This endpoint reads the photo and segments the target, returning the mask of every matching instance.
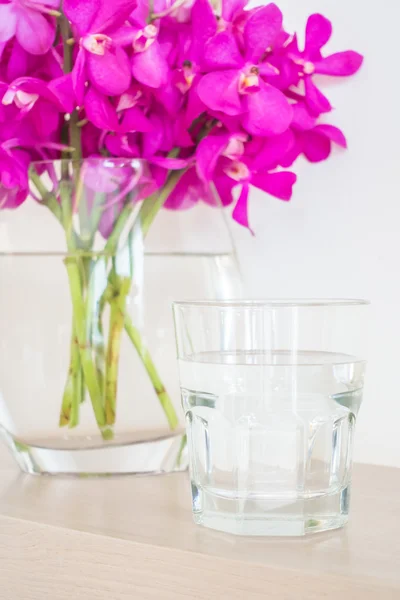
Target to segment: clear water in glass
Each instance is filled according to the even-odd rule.
[[[350,355],[328,352],[296,351],[275,351],[216,351],[195,353],[180,360],[181,390],[188,434],[194,519],[197,523],[222,531],[245,535],[283,535],[296,536],[340,527],[347,522],[350,496],[352,451],[356,416],[362,399],[365,362]]]

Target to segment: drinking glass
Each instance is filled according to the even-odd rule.
[[[366,300],[282,300],[262,301],[202,301],[173,303],[182,401],[186,418],[194,519],[196,523],[221,531],[244,535],[268,535],[297,536],[341,527],[348,521],[354,429],[362,398],[365,368]]]

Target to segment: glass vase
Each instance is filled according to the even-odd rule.
[[[182,399],[186,416],[194,517],[196,523],[215,529],[242,535],[296,536],[338,528],[347,523],[351,490],[351,470],[355,425],[362,398],[365,367],[366,302],[354,300],[275,301],[255,302],[184,302],[174,304]]]
[[[65,161],[33,164],[31,169],[32,197],[16,210],[0,211],[0,431],[21,468],[30,473],[104,474],[169,472],[187,467],[171,310],[171,302],[178,297],[194,298],[200,295],[215,298],[231,297],[239,293],[240,279],[234,250],[224,214],[220,208],[200,203],[186,211],[161,209],[160,195],[169,183],[171,176],[161,189],[154,189],[154,168],[142,160],[89,159],[83,162]]]

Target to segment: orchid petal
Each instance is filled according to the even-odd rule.
[[[18,18],[13,4],[0,4],[0,42],[6,42],[12,38],[15,34],[17,28],[17,24]]]
[[[124,113],[123,119],[120,126],[121,132],[131,132],[135,131],[142,132],[148,132],[152,130],[153,126],[149,119],[146,117],[140,109],[136,107],[128,108]]]
[[[94,86],[102,93],[109,96],[119,95],[126,91],[129,87],[131,82],[131,69],[129,60],[127,54],[121,47],[113,46],[101,56],[91,53],[87,53],[86,62],[88,77]]]
[[[119,127],[118,123],[117,114],[115,109],[107,98],[96,90],[95,88],[91,87],[87,93],[84,100],[84,106],[88,120],[93,123],[97,127],[109,131],[117,131]]]
[[[132,58],[132,74],[138,81],[152,88],[158,88],[167,81],[169,69],[168,65],[160,50],[158,42],[156,41],[148,47],[148,49],[142,52],[135,53]]]
[[[35,103],[35,104],[30,112],[31,119],[38,136],[40,138],[48,139],[53,134],[57,131],[60,121],[60,113],[55,107],[48,102],[44,101],[40,101]]]
[[[323,93],[317,88],[313,82],[311,77],[306,77],[304,82],[305,84],[305,95],[306,102],[311,111],[314,115],[318,116],[323,113],[330,112],[332,109],[331,105],[329,101]]]
[[[100,8],[101,0],[86,0],[83,2],[80,0],[64,0],[63,5],[64,14],[77,30],[80,35],[83,36],[91,30],[91,26]],[[99,33],[98,31],[93,33]]]
[[[244,183],[241,190],[240,194],[233,211],[232,214],[233,219],[239,224],[245,227],[250,229],[249,225],[248,214],[248,205],[249,187],[249,183]]]
[[[190,160],[186,159],[173,158],[158,156],[153,156],[150,160],[152,164],[165,168],[169,170],[177,170],[182,169],[188,166]]]
[[[28,54],[22,47],[15,39],[13,46],[10,58],[8,62],[7,69],[7,78],[10,82],[22,76],[26,75],[28,67]]]
[[[67,113],[72,113],[76,105],[72,82],[72,78],[71,74],[67,74],[53,80],[49,84],[49,90],[54,94],[63,110]]]
[[[199,83],[197,81],[191,88],[188,93],[187,106],[186,105],[185,121],[186,127],[190,127],[195,119],[196,119],[203,113],[206,108],[205,104],[201,100],[198,94],[197,88]]]
[[[258,70],[260,74],[261,75],[266,77],[271,76],[276,76],[280,74],[279,70],[275,67],[267,62],[258,65]]]
[[[293,119],[291,124],[293,128],[301,130],[308,130],[314,128],[316,121],[316,117],[311,115],[302,101],[293,105]]]
[[[51,47],[54,41],[55,35],[55,23],[51,22],[39,12],[26,8],[24,8],[23,14],[19,15],[16,28],[16,37],[21,46],[29,53],[35,55],[41,55],[46,53]]]
[[[331,143],[329,139],[324,135],[319,134],[312,131],[308,131],[302,135],[303,141],[303,146],[302,150],[304,154],[309,161],[313,163],[320,162],[328,158],[331,152]]]
[[[243,10],[247,4],[247,0],[222,0],[222,16],[224,20],[228,22],[232,22],[236,14]]]
[[[226,175],[223,171],[217,168],[216,172],[214,176],[213,181],[215,187],[218,195],[218,198],[224,207],[229,205],[234,201],[233,194],[233,189],[237,186],[237,182],[232,179]]]
[[[321,14],[313,14],[308,19],[306,27],[306,31],[305,52],[306,56],[312,59],[316,52],[318,56],[320,49],[329,41],[332,34],[332,23]]]
[[[228,143],[230,135],[228,134],[224,134],[222,135],[209,135],[202,139],[197,147],[196,154],[196,162],[198,175],[204,182],[209,183],[212,179],[217,162],[221,154]]]
[[[342,131],[338,128],[334,126],[327,124],[320,124],[313,129],[314,133],[322,134],[332,141],[336,144],[343,148],[347,148],[347,141]]]
[[[321,74],[335,76],[350,76],[355,74],[360,68],[363,62],[363,56],[353,51],[346,51],[333,54],[314,64],[316,73]]]
[[[202,58],[201,63],[204,70],[227,69],[236,67],[240,67],[244,64],[244,60],[240,52],[234,36],[227,31],[223,31],[210,39],[205,46],[204,52]]]
[[[256,187],[279,199],[287,201],[291,199],[293,190],[292,190],[297,178],[294,173],[282,171],[281,172],[269,173],[257,173],[252,176],[251,184]]]
[[[217,32],[217,21],[212,8],[208,0],[195,0],[191,11],[192,31],[192,45],[191,49],[192,59],[197,61],[202,55],[206,42]]]
[[[226,71],[213,72],[209,73],[202,77],[198,84],[197,89],[198,94],[201,101],[212,110],[220,111],[228,115],[233,116],[240,114],[243,111],[238,89],[239,75],[239,71],[235,70],[224,70]]]
[[[166,208],[174,210],[180,209],[181,210],[188,209],[196,205],[206,192],[204,186],[198,176],[194,167],[190,167],[181,177],[166,201],[164,205]]]
[[[127,19],[136,7],[137,5],[137,0],[102,0],[100,3],[99,9],[95,14],[94,22],[90,25],[93,32],[100,33],[106,30],[116,29],[124,24]],[[86,1],[80,5],[87,3]]]
[[[267,49],[273,45],[282,28],[282,23],[283,17],[281,11],[275,4],[272,3],[264,7],[258,9],[251,15],[246,24],[244,30],[244,40],[246,51],[246,57],[249,61],[258,62]]]
[[[290,129],[281,134],[268,138],[266,138],[264,143],[260,150],[256,154],[254,159],[251,164],[251,168],[256,171],[263,169],[272,169],[277,167],[281,161],[290,151],[293,147],[295,142],[294,134]]]
[[[154,113],[148,118],[152,124],[152,128],[150,132],[143,134],[143,156],[147,158],[153,156],[159,151],[163,141],[164,135],[164,123],[162,118],[158,114]]]
[[[78,52],[74,67],[71,74],[72,79],[72,83],[78,105],[80,106],[84,103],[85,86],[87,78],[85,65],[86,61],[86,52],[81,48]]]
[[[245,96],[245,103],[247,111],[242,120],[243,127],[251,134],[264,136],[282,134],[289,126],[293,116],[293,109],[282,92],[267,84],[263,83],[258,92]]]

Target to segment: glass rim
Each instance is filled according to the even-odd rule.
[[[372,303],[368,300],[364,299],[342,298],[268,298],[264,299],[248,299],[204,300],[206,299],[193,300],[173,301],[172,304],[175,308],[180,306],[187,307],[223,308],[244,309],[248,308],[255,309],[294,308],[329,307],[339,307],[366,306]]]

